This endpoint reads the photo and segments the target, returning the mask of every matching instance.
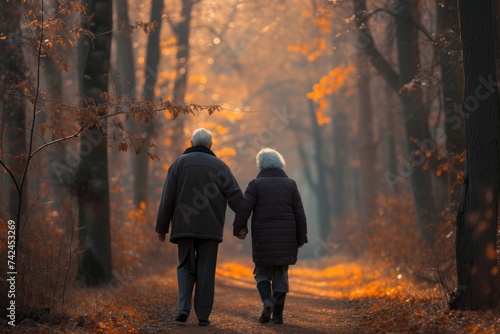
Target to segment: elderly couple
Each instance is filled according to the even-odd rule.
[[[285,163],[283,157],[277,152],[271,149],[263,149],[256,155],[257,165],[260,171],[255,179],[251,180],[243,196],[238,184],[228,166],[212,152],[212,134],[201,127],[193,132],[191,142],[192,146],[173,162],[168,171],[159,208],[155,230],[160,241],[164,242],[170,230],[170,241],[178,245],[178,255],[179,263],[177,269],[179,312],[174,320],[181,322],[186,322],[191,310],[191,302],[194,289],[194,309],[200,326],[210,325],[209,317],[211,313],[214,299],[214,288],[218,245],[222,240],[226,208],[227,204],[236,213],[233,225],[233,234],[240,239],[245,239],[248,232],[247,221],[252,213],[251,229],[252,241],[252,255],[255,266],[253,274],[264,307],[258,321],[262,323],[272,322],[279,324],[283,323],[283,311],[286,294],[289,290],[288,273],[288,266],[296,263],[298,250],[307,240],[307,230],[306,219],[300,195],[295,181],[289,178],[283,170]]]

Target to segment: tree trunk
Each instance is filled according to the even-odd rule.
[[[155,90],[158,74],[158,68],[160,56],[160,36],[162,25],[162,21],[161,17],[164,9],[164,0],[152,0],[151,15],[150,21],[157,23],[155,30],[149,32],[146,60],[145,75],[145,83],[143,89],[143,97],[148,100],[155,101]],[[142,202],[148,205],[149,175],[149,157],[147,153],[147,144],[154,135],[154,127],[150,124],[136,124],[136,131],[143,142],[140,153],[134,158],[134,203],[138,208]]]
[[[435,144],[430,134],[427,119],[428,115],[423,102],[421,87],[417,84],[407,89],[399,90],[405,118],[405,130],[409,140],[407,144],[408,162],[417,166],[408,166],[408,172],[411,182],[411,187],[415,205],[419,230],[423,240],[430,244],[434,242],[435,225],[437,216],[432,189],[431,175],[423,170],[422,161],[426,159],[425,152],[433,150],[425,143]],[[396,17],[396,34],[399,70],[400,74],[398,86],[402,88],[416,78],[419,68],[419,54],[417,28],[413,22],[417,21],[416,14],[418,2],[410,0],[400,2],[400,11]]]
[[[187,83],[189,68],[189,59],[190,47],[189,43],[190,29],[190,24],[192,16],[192,9],[197,0],[182,0],[181,20],[173,27],[177,38],[176,67],[176,77],[173,90],[173,101],[174,105],[184,105],[187,88]],[[181,154],[184,149],[184,120],[181,115],[174,120],[172,144],[172,150],[175,155]]]
[[[417,28],[415,24],[418,20],[416,16],[418,5],[418,1],[406,0],[398,1],[397,15],[395,15],[396,27],[396,35],[398,55],[399,75],[377,49],[369,31],[366,13],[366,0],[355,0],[355,14],[358,26],[365,42],[361,49],[366,53],[372,64],[387,82],[390,87],[398,93],[402,105],[405,121],[405,129],[408,140],[406,147],[406,157],[400,157],[401,165],[398,169],[398,175],[393,176],[392,185],[409,177],[420,235],[425,244],[432,244],[434,240],[435,226],[437,217],[431,175],[423,170],[423,164],[426,158],[425,153],[435,148],[435,143],[429,131],[427,116],[428,112],[423,102],[421,88],[418,84],[413,82],[418,73],[419,63],[419,54]]]
[[[457,267],[457,281],[458,287],[449,304],[451,309],[483,309],[496,307],[499,300],[499,268],[496,251],[496,240],[500,184],[500,111],[494,48],[491,1],[471,0],[460,0],[459,5],[461,40],[463,56],[465,87],[463,106],[466,134],[466,163],[465,176],[457,219],[456,257]]]
[[[376,190],[376,163],[375,159],[376,147],[373,132],[372,105],[369,69],[365,65],[368,57],[363,53],[359,53],[357,61],[358,75],[359,110],[358,123],[358,128],[360,140],[359,159],[360,157],[360,182],[361,222],[360,228],[362,245],[366,245],[367,237],[369,234],[369,220],[373,218],[375,212]]]
[[[23,53],[23,38],[20,27],[20,23],[22,19],[20,10],[12,3],[1,1],[0,6],[0,31],[6,35],[7,39],[0,39],[0,72],[2,76],[0,83],[0,91],[2,95],[0,102],[0,109],[2,113],[2,133],[1,142],[2,153],[0,157],[11,171],[17,183],[21,184],[22,173],[25,168],[27,148],[26,143],[26,99],[18,91],[17,85],[26,80],[27,67]],[[8,218],[16,221],[16,240],[18,246],[21,218],[17,214],[22,203],[21,192],[27,188],[26,183],[22,189],[17,189],[13,180],[3,172],[3,166],[2,168],[3,191],[6,201],[1,211],[5,210]],[[22,197],[26,198],[26,192]]]
[[[115,0],[115,8],[117,8],[117,30],[114,36],[116,41],[116,68],[119,76],[115,78],[117,87],[117,91],[119,95],[127,95],[131,97],[135,97],[136,82],[135,77],[135,62],[132,44],[131,32],[124,27],[129,27],[128,4],[128,0]]]
[[[457,2],[454,0],[437,0],[436,6],[437,16],[437,29],[440,36],[440,40],[442,44],[438,58],[441,70],[441,81],[443,92],[443,103],[445,115],[446,148],[448,155],[448,163],[453,166],[455,171],[462,172],[464,169],[464,163],[457,157],[465,152],[465,139],[464,122],[461,107],[461,101],[463,94],[463,67],[459,60],[460,54],[459,25],[458,19]],[[454,174],[447,172],[441,177],[448,177],[446,190],[450,193],[448,206],[457,206],[460,199],[460,189]]]
[[[309,112],[312,129],[312,134],[314,145],[314,161],[316,169],[316,173],[317,179],[314,186],[313,184],[311,189],[314,189],[316,197],[316,203],[319,225],[319,237],[323,240],[329,240],[331,229],[328,201],[329,198],[327,186],[327,159],[325,159],[325,154],[323,146],[323,141],[321,133],[321,128],[317,122],[317,118],[313,101],[309,99]]]
[[[88,285],[94,286],[109,282],[112,278],[112,267],[110,233],[110,214],[106,126],[92,127],[82,134],[80,142],[80,162],[76,178],[79,208],[79,235],[80,241],[85,250],[79,261],[78,278]],[[87,99],[83,103],[98,104],[103,102],[101,93],[106,92],[108,88],[108,77],[110,61],[111,35],[112,25],[112,0],[88,0],[87,28],[96,36],[93,41],[89,38],[84,38],[81,48],[81,66],[83,66],[82,89],[82,96]]]
[[[347,148],[344,144],[348,137],[346,130],[348,127],[348,121],[345,113],[339,110],[334,110],[332,120],[332,143],[334,144],[333,151],[333,165],[331,178],[332,180],[332,192],[329,203],[332,208],[332,218],[333,222],[332,229],[333,233],[331,239],[337,242],[345,242],[345,230],[344,225],[345,221],[347,200],[346,202],[347,193],[345,188],[346,172],[346,165],[348,161],[348,155]],[[332,106],[336,104],[331,103]]]

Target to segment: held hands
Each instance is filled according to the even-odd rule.
[[[246,227],[242,229],[241,229],[238,234],[237,237],[242,240],[244,240],[246,236],[248,233],[248,228]]]

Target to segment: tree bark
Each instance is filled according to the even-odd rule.
[[[79,260],[78,278],[92,287],[110,282],[112,278],[112,268],[110,230],[110,214],[106,126],[97,127],[93,126],[81,136],[80,145],[80,161],[76,177],[76,184],[79,208],[79,239],[85,250]],[[83,104],[98,104],[103,102],[101,94],[108,90],[108,77],[110,61],[110,57],[112,22],[112,0],[89,0],[86,26],[94,35],[96,39],[84,38],[81,47],[81,66],[83,66],[82,87],[82,95],[85,99]]]
[[[445,118],[446,150],[448,154],[448,163],[453,166],[454,170],[460,172],[464,171],[464,163],[457,157],[465,152],[465,139],[464,122],[461,107],[461,101],[463,94],[463,67],[459,60],[460,54],[459,27],[457,4],[456,0],[437,0],[436,6],[437,18],[437,29],[439,36],[440,51],[438,55],[438,59],[441,71],[441,82],[443,91],[442,95]],[[456,177],[453,173],[447,172],[442,177],[448,177],[447,190],[450,193],[448,206],[458,206],[460,198],[459,184],[456,181]]]
[[[418,228],[422,239],[426,244],[432,244],[434,241],[437,216],[431,177],[422,167],[425,156],[425,151],[431,150],[435,143],[430,134],[427,117],[428,113],[423,102],[421,89],[418,84],[413,82],[418,73],[419,63],[419,54],[417,28],[415,24],[418,5],[418,1],[404,0],[398,2],[397,14],[395,16],[399,74],[395,71],[384,57],[380,53],[376,47],[369,31],[366,9],[366,0],[355,0],[355,14],[358,26],[365,42],[361,49],[366,53],[372,64],[386,81],[388,85],[398,93],[402,105],[405,121],[405,130],[408,141],[406,147],[406,157],[400,157],[401,166],[397,180],[409,178],[417,217]]]
[[[164,10],[164,0],[152,0],[150,21],[157,23],[155,30],[149,32],[147,49],[145,73],[145,83],[143,89],[143,97],[148,100],[155,101],[155,90],[158,74],[158,68],[160,57],[160,36],[162,25],[162,21],[161,17]],[[151,140],[154,135],[154,127],[150,124],[136,124],[136,131],[143,142],[140,153],[134,158],[134,202],[137,208],[142,202],[148,205],[149,175],[149,165],[150,159],[147,153],[148,148],[146,144]]]
[[[344,143],[348,137],[346,130],[348,127],[348,121],[345,113],[340,110],[332,111],[332,142],[334,143],[333,152],[333,166],[331,170],[332,188],[332,194],[329,202],[332,208],[331,210],[333,223],[332,226],[333,233],[332,240],[339,242],[345,242],[345,225],[344,227],[346,213],[347,195],[345,184],[347,175],[346,171],[346,167],[348,160],[348,150]],[[331,102],[332,108],[335,104]]]
[[[499,267],[496,251],[496,240],[500,184],[500,111],[493,36],[492,13],[492,2],[477,0],[459,0],[460,27],[464,69],[465,88],[463,106],[466,134],[466,168],[461,200],[457,216],[456,260],[457,266],[457,290],[450,300],[449,305],[451,309],[484,309],[496,307],[499,300]]]
[[[184,105],[187,88],[187,83],[189,68],[190,44],[189,46],[190,26],[193,6],[199,1],[197,0],[182,0],[182,4],[181,17],[180,21],[172,26],[177,38],[176,48],[177,46],[176,59],[176,77],[173,90],[173,101],[174,105]],[[176,155],[181,154],[184,149],[184,121],[183,117],[177,117],[174,121],[173,129],[172,150]]]
[[[128,13],[128,0],[115,0],[115,5],[117,9],[117,30],[114,36],[116,41],[116,68],[119,76],[116,79],[117,91],[119,95],[128,95],[133,98],[135,95],[136,84],[135,73],[135,61],[132,42],[131,32],[124,27],[128,27],[130,23]]]
[[[23,38],[20,27],[21,13],[12,3],[1,1],[0,6],[0,30],[8,37],[0,41],[0,72],[2,77],[0,81],[0,91],[2,95],[0,102],[0,109],[2,113],[2,131],[1,144],[2,154],[1,158],[10,169],[18,184],[20,184],[22,173],[25,168],[27,148],[26,144],[26,101],[22,94],[17,86],[26,80],[27,67],[23,51]],[[6,198],[4,210],[6,211],[8,219],[13,219],[16,223],[16,239],[19,244],[19,237],[21,218],[17,214],[21,199],[20,196],[24,189],[17,189],[12,179],[2,171],[4,195]],[[26,183],[23,188],[27,190]],[[24,199],[27,193],[24,192]]]
[[[372,104],[369,69],[365,66],[367,59],[365,53],[359,53],[357,58],[359,106],[358,128],[361,145],[359,151],[360,165],[360,182],[361,222],[361,230],[362,244],[366,245],[367,237],[369,234],[369,220],[373,218],[375,209],[376,193],[376,147],[373,132]]]
[[[309,99],[309,112],[312,129],[312,134],[314,146],[314,164],[315,164],[317,180],[311,185],[311,189],[315,189],[317,211],[319,224],[319,237],[323,240],[328,240],[331,232],[331,228],[328,201],[329,197],[327,186],[327,159],[325,159],[325,154],[323,145],[323,141],[321,133],[321,129],[317,122],[317,118],[313,101]]]
[[[430,244],[434,243],[434,233],[437,214],[435,206],[430,174],[423,170],[420,160],[426,159],[425,155],[427,148],[422,148],[419,141],[424,145],[428,141],[434,143],[430,133],[427,120],[428,116],[424,106],[421,89],[417,84],[408,89],[401,89],[399,95],[402,103],[405,120],[405,130],[409,140],[407,144],[408,162],[417,166],[409,166],[412,193],[414,199],[419,231],[424,241]],[[419,61],[418,32],[414,23],[418,4],[416,1],[408,0],[400,3],[400,11],[396,18],[396,35],[398,55],[398,61],[400,73],[399,80],[399,87],[403,87],[413,81],[419,73]]]

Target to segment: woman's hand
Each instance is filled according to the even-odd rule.
[[[248,233],[248,228],[244,227],[246,228],[241,229],[237,236],[239,239],[244,240],[246,236]]]

